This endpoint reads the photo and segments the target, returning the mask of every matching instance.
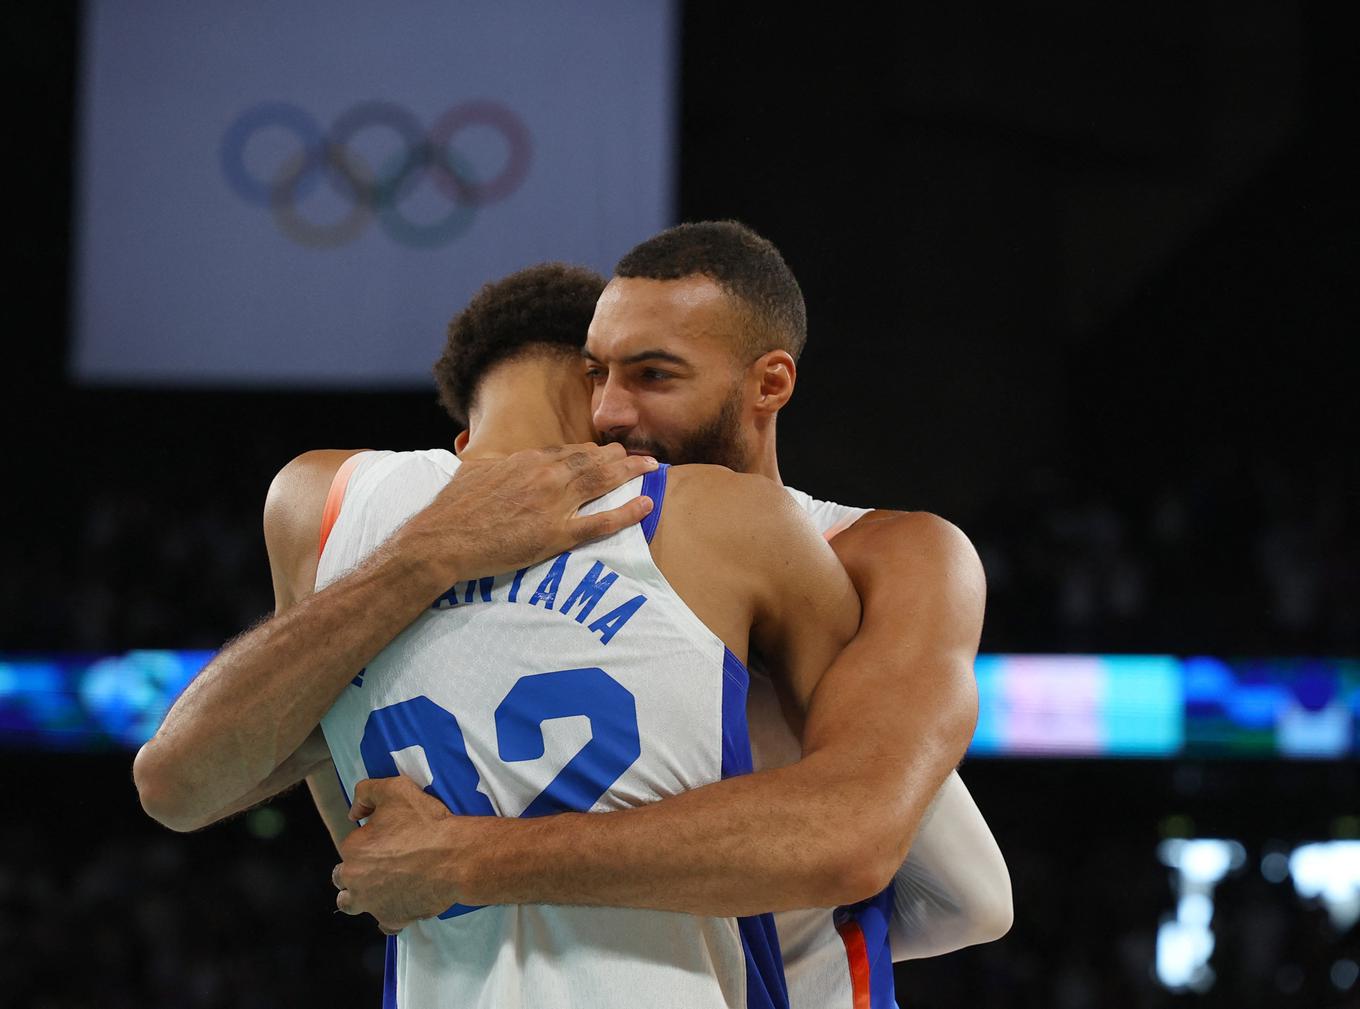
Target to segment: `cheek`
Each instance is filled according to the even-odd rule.
[[[691,397],[680,395],[639,396],[636,404],[638,428],[647,436],[668,444],[678,438],[684,438],[694,426],[696,419],[703,412]]]

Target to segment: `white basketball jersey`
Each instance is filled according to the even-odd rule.
[[[667,469],[663,467],[582,509],[587,512],[615,507],[644,492],[656,506],[644,523],[524,570],[454,584],[354,678],[321,723],[347,796],[362,778],[407,774],[460,815],[534,816],[567,810],[602,811],[638,806],[751,769],[745,717],[747,670],[674,593],[651,558],[649,542],[662,512]],[[389,942],[384,1006],[503,1009],[786,1006],[783,972],[771,916],[736,919],[628,909],[533,905],[455,907],[435,919],[418,922]],[[359,563],[447,484],[459,463],[447,450],[365,453],[351,470],[342,508],[322,550],[316,583],[319,590]]]
[[[896,1006],[888,931],[892,908],[892,887],[859,904],[835,909],[815,909],[780,912],[774,915],[785,968],[790,1006],[795,1009],[880,1009]],[[773,684],[766,673],[753,664],[747,706],[750,735],[755,769],[767,769],[795,763],[801,756],[801,745],[783,716]],[[791,487],[787,490],[828,541],[863,517],[870,510],[821,501]]]

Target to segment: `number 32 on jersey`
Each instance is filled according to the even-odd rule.
[[[499,759],[506,763],[536,760],[545,755],[543,722],[559,718],[584,715],[590,722],[591,738],[530,803],[521,815],[528,818],[561,812],[589,810],[638,758],[640,750],[635,696],[598,666],[525,675],[516,681],[494,712]],[[371,712],[359,748],[365,769],[373,779],[398,775],[395,753],[414,746],[422,747],[433,779],[425,791],[440,799],[456,815],[496,815],[488,797],[478,790],[479,775],[467,753],[464,738],[455,714],[422,695]],[[477,907],[457,904],[438,917],[447,918],[472,911]]]

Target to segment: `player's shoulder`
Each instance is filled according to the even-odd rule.
[[[266,497],[266,516],[290,512],[313,502],[323,504],[334,477],[347,460],[366,450],[360,449],[316,449],[301,453],[283,466],[272,479]]]
[[[793,514],[801,512],[799,507],[777,482],[763,476],[736,472],[724,466],[703,464],[688,464],[669,467],[667,500],[683,500],[687,507],[732,513],[755,507]]]
[[[285,556],[294,552],[315,550],[327,498],[336,475],[348,460],[365,450],[359,449],[318,449],[303,452],[284,465],[272,479],[265,500],[263,525],[266,543],[271,555]]]
[[[831,545],[847,568],[876,568],[890,572],[911,572],[914,577],[930,581],[944,579],[974,585],[985,585],[985,577],[978,552],[969,538],[957,525],[936,514],[923,511],[908,512],[877,510],[870,512],[832,540]]]
[[[847,528],[840,536],[869,538],[888,535],[921,548],[949,553],[976,553],[970,539],[957,525],[938,515],[927,511],[901,511],[877,509],[870,511]]]
[[[777,482],[763,476],[739,473],[722,466],[689,464],[670,468],[665,507],[694,533],[711,540],[739,545],[767,545],[788,537],[820,537],[804,512]]]

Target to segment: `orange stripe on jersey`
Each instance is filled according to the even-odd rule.
[[[862,929],[856,921],[847,921],[837,926],[837,930],[845,946],[848,960],[853,994],[852,1009],[870,1009],[870,969],[866,945]]]
[[[824,534],[825,541],[830,542],[837,535],[852,526],[861,516],[848,516],[828,529]]]
[[[323,553],[330,534],[339,514],[348,483],[362,453],[356,453],[345,460],[334,475],[324,506],[321,524],[318,557]]]

